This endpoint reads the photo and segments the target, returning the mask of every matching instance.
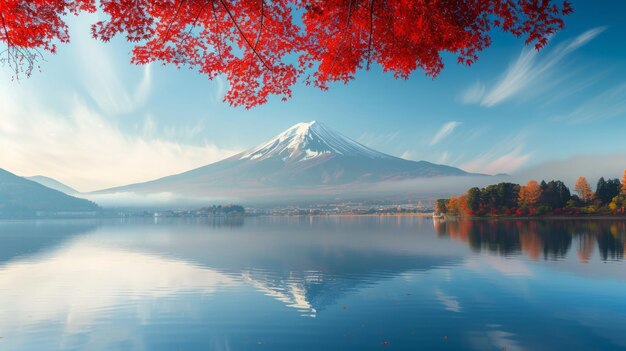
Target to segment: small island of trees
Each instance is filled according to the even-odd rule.
[[[220,205],[215,205],[193,210],[173,210],[154,212],[154,217],[241,217],[245,215],[245,208],[240,205],[229,204],[224,206]]]
[[[531,180],[525,185],[504,182],[482,188],[474,187],[461,196],[437,200],[435,207],[436,213],[448,216],[527,216],[560,215],[572,216],[587,215],[626,215],[626,169],[621,182],[618,178],[605,180],[602,176],[598,181],[594,192],[586,178],[582,176],[576,181],[573,194],[567,186],[561,180],[541,181]]]

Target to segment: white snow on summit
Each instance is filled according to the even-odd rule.
[[[369,148],[343,135],[328,128],[321,123],[316,121],[311,122],[299,123],[286,130],[267,142],[245,152],[241,155],[240,159],[259,160],[276,157],[286,161],[303,161],[321,157],[327,157],[334,154],[353,157],[364,157],[373,159],[390,158],[392,157]]]

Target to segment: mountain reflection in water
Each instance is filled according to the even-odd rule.
[[[236,220],[182,219],[89,221],[0,222],[0,350],[259,350],[367,350],[381,348],[386,340],[389,349],[412,350],[420,346],[428,349],[483,350],[617,349],[626,347],[626,337],[617,331],[626,321],[626,270],[623,262],[625,223],[617,220],[509,221],[442,221],[413,217],[260,217]]]

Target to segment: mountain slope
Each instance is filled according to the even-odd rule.
[[[332,130],[319,122],[312,121],[307,123],[299,123],[260,145],[221,161],[183,173],[143,183],[105,190],[97,193],[132,192],[148,193],[169,192],[192,195],[203,195],[218,192],[226,193],[233,189],[238,191],[268,188],[292,189],[311,188],[322,186],[342,186],[350,184],[364,184],[383,181],[446,176],[461,176],[470,174],[458,168],[421,161],[411,161],[385,154],[369,148]]]
[[[56,190],[48,188],[36,182],[15,175],[0,168],[0,217],[29,217],[34,216],[39,212],[53,213],[60,212],[89,212],[98,211],[99,207],[90,201],[70,196]]]
[[[76,190],[54,179],[45,176],[37,175],[38,176],[24,177],[24,178],[38,183],[49,188],[62,192],[68,195],[74,195],[80,193]]]

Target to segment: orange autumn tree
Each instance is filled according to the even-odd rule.
[[[621,182],[621,193],[622,195],[626,195],[626,170],[625,168],[624,173]]]
[[[331,82],[347,82],[355,77],[356,72],[375,63],[398,78],[408,78],[413,71],[420,69],[434,78],[444,66],[441,54],[447,52],[454,54],[460,63],[470,65],[478,59],[478,53],[491,44],[490,31],[495,28],[523,38],[538,49],[545,45],[549,37],[564,26],[563,17],[573,11],[568,1],[540,0],[293,0],[99,0],[2,0],[0,4],[0,45],[0,61],[12,68],[15,77],[30,75],[45,51],[55,53],[57,43],[67,43],[69,39],[65,15],[101,11],[106,19],[92,25],[92,36],[106,42],[119,34],[135,44],[132,53],[132,63],[144,64],[156,61],[195,69],[209,78],[225,75],[231,85],[224,99],[232,105],[250,107],[265,103],[272,94],[287,100],[292,94],[291,87],[300,79],[326,90]]]
[[[589,183],[585,177],[584,176],[580,176],[577,180],[575,184],[575,188],[574,189],[582,200],[585,202],[589,202],[593,200],[594,194]]]
[[[467,205],[467,194],[461,194],[457,199],[457,206],[458,210],[457,211],[459,216],[472,215],[472,213],[469,209]]]
[[[521,186],[519,191],[518,200],[520,207],[533,208],[539,201],[541,197],[542,191],[541,187],[536,180],[530,180],[525,186]]]
[[[448,200],[447,212],[449,215],[456,216],[460,214],[459,204],[459,200],[455,197],[453,196]]]

